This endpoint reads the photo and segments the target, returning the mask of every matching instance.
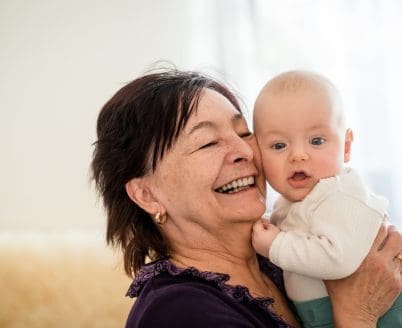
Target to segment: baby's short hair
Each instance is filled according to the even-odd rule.
[[[296,93],[294,92],[313,90],[319,89],[327,93],[333,104],[334,110],[336,110],[338,115],[339,124],[341,128],[346,128],[346,119],[342,104],[342,100],[339,92],[335,85],[330,80],[324,76],[310,71],[298,70],[292,70],[280,74],[271,79],[263,88],[262,92],[267,91],[271,92],[273,94],[281,95],[285,93]]]

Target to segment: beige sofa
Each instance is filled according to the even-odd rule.
[[[4,234],[0,235],[0,327],[4,328],[19,327],[41,328],[48,327],[123,327],[124,323],[133,300],[125,297],[125,293],[131,281],[123,272],[119,254],[115,253],[107,247],[100,237],[81,233],[57,234]]]

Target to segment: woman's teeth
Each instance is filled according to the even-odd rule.
[[[252,176],[248,177],[235,180],[223,186],[216,189],[217,192],[224,193],[233,193],[238,192],[245,189],[254,184],[254,178],[255,177]]]

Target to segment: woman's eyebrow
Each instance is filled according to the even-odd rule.
[[[217,123],[210,121],[201,121],[194,125],[188,133],[188,135],[190,135],[196,131],[203,128],[208,128],[217,129]],[[240,120],[244,120],[244,116],[240,113],[235,113],[232,118],[232,122],[235,122]]]
[[[216,128],[216,124],[214,122],[210,121],[201,121],[192,127],[190,131],[189,130],[188,135],[190,135],[196,131],[203,128]]]
[[[233,121],[236,120],[240,119],[244,119],[244,117],[242,113],[237,113],[235,114],[234,114],[232,119]]]
[[[242,113],[235,113],[237,114],[233,115],[232,122],[235,123],[239,121],[246,121]]]

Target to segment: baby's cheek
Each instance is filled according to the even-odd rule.
[[[262,168],[266,178],[270,178],[274,176],[277,169],[277,165],[274,159],[273,159],[268,156],[264,156],[263,154],[262,159]]]
[[[317,168],[320,173],[321,178],[334,176],[340,173],[341,173],[343,166],[343,160],[340,159],[332,156],[325,156],[319,161],[317,161]]]

